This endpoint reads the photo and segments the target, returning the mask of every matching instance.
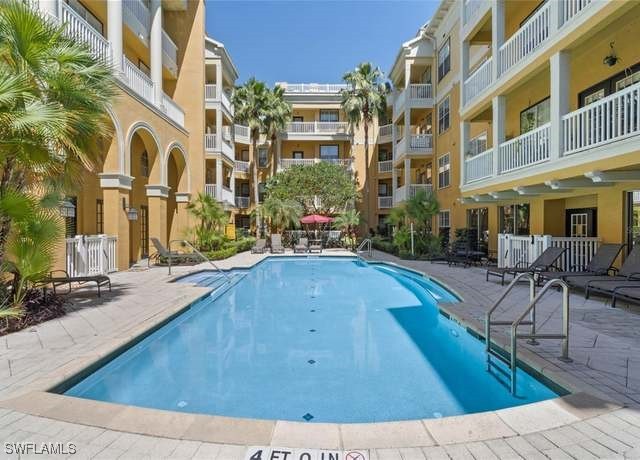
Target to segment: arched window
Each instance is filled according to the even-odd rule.
[[[141,155],[140,166],[140,173],[142,177],[149,177],[149,159],[147,151],[143,151]]]

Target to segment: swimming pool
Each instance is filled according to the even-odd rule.
[[[507,377],[497,368],[487,372],[483,343],[438,311],[437,302],[454,302],[458,299],[444,287],[415,273],[392,265],[367,263],[356,258],[269,258],[248,270],[231,271],[235,284],[229,289],[217,272],[202,272],[181,280],[214,287],[213,293],[66,391],[71,396],[167,410],[251,418],[344,423],[420,419],[472,413],[514,406],[555,397],[557,393],[520,369],[516,397],[510,394]]]

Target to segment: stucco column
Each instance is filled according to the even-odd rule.
[[[169,241],[169,235],[167,214],[168,210],[167,202],[170,188],[162,185],[145,185],[148,200],[149,222],[149,227],[148,229],[150,238],[155,237],[168,247]]]
[[[466,181],[466,166],[465,162],[466,154],[469,150],[470,128],[470,123],[466,121],[461,121],[460,124],[460,185],[463,186]]]
[[[492,69],[493,81],[497,80],[499,73],[499,50],[504,42],[505,28],[505,9],[504,0],[492,0]]]
[[[497,176],[500,172],[499,167],[499,145],[505,141],[505,124],[506,102],[506,96],[498,96],[493,98],[492,102],[493,116],[492,128],[493,148],[493,174]]]
[[[215,64],[216,74],[216,99],[220,99],[221,100],[223,88],[222,67],[220,62],[219,64],[219,62]]]
[[[221,158],[217,158],[216,161],[216,196],[218,201],[223,201],[222,196],[223,173],[223,163]]]
[[[111,236],[117,236],[117,265],[119,270],[125,270],[129,268],[130,260],[130,224],[126,212],[123,208],[123,199],[127,205],[130,205],[130,191],[122,188],[103,188],[104,216],[104,233]]]
[[[461,100],[460,106],[463,107],[466,101],[465,92],[465,88],[464,83],[468,77],[469,73],[469,51],[470,45],[468,41],[464,41],[461,43],[460,62],[460,67],[461,73],[460,77],[461,95],[460,101]]]
[[[150,33],[150,64],[151,78],[154,84],[155,98],[156,104],[160,105],[162,98],[163,91],[162,64],[162,13],[161,0],[151,0],[150,7],[151,28]]]
[[[109,1],[107,4],[107,37],[111,45],[112,58],[112,62],[116,72],[122,72],[123,66],[123,5],[121,1]]]
[[[407,157],[404,161],[404,184],[406,187],[406,198],[409,198],[409,187],[408,187],[411,183],[411,159]]]
[[[563,155],[563,136],[562,117],[568,113],[569,107],[569,101],[570,57],[568,51],[559,51],[551,56],[550,61],[550,91],[551,95],[550,100],[550,128],[549,151],[551,160],[559,158]]]

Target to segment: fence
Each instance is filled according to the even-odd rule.
[[[66,270],[70,276],[81,276],[101,274],[105,274],[117,271],[117,237],[104,235],[79,235],[75,237],[66,239]]]

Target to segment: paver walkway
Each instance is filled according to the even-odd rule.
[[[640,458],[640,367],[639,350],[640,316],[624,309],[612,310],[597,300],[584,301],[581,296],[572,295],[571,348],[572,364],[559,363],[555,358],[560,348],[556,340],[529,349],[552,367],[584,382],[609,398],[630,406],[539,432],[501,435],[493,439],[473,440],[475,433],[457,433],[465,442],[438,442],[439,433],[433,433],[424,447],[403,448],[398,446],[371,449],[369,453],[372,460],[421,460],[433,458],[453,459],[532,458]],[[142,325],[156,321],[156,316],[169,305],[183,304],[200,296],[204,290],[192,286],[169,283],[165,268],[146,271],[117,273],[113,275],[114,293],[98,301],[92,293],[74,304],[73,312],[64,317],[0,339],[0,401],[23,392],[45,375],[53,371],[64,373],[65,366],[76,365],[79,360],[90,360],[115,337],[134,332]],[[74,442],[78,453],[69,458],[197,458],[223,460],[244,460],[247,446],[214,444],[163,437],[153,437],[77,424],[27,414],[14,410],[0,409],[0,458],[29,458],[37,456],[6,455],[4,442]],[[477,268],[450,268],[445,265],[402,261],[382,253],[376,253],[374,258],[390,260],[441,278],[465,298],[465,303],[445,308],[469,326],[478,327],[484,311],[503,289],[496,283],[485,283],[483,271]],[[559,307],[549,300],[540,305],[539,319],[544,324],[541,330],[556,328],[559,318]],[[220,263],[222,267],[251,265],[263,257],[244,253]],[[503,313],[506,318],[527,300],[527,290],[519,288]],[[345,432],[341,432],[339,442],[343,445]],[[453,420],[451,429],[455,433],[457,421]],[[190,270],[182,267],[175,272]],[[551,427],[556,421],[547,420]]]

